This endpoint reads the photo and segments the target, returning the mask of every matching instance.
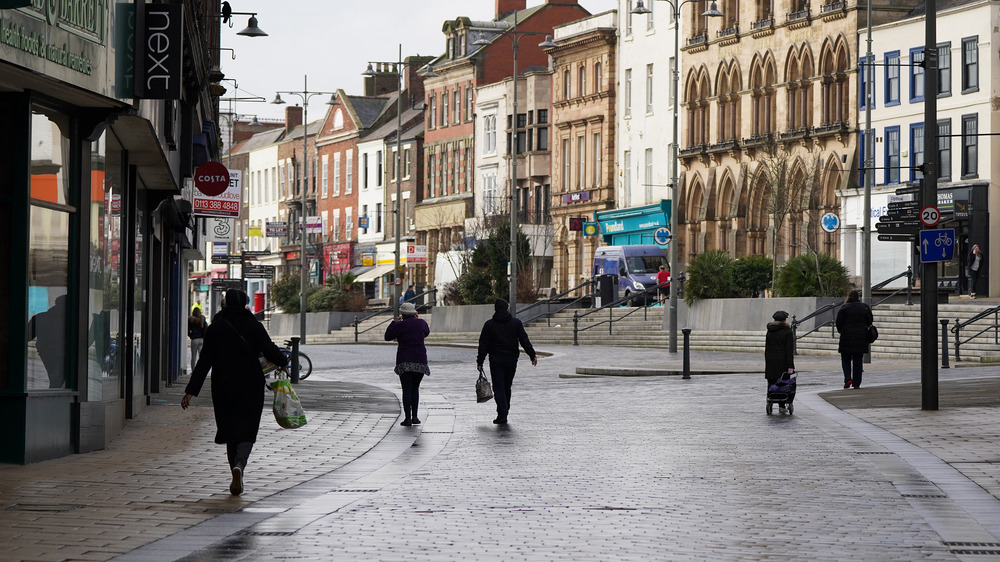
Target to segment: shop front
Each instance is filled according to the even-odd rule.
[[[616,246],[648,244],[655,244],[654,234],[657,229],[670,226],[671,201],[662,199],[658,204],[596,212],[594,217],[598,223],[603,244]]]
[[[190,125],[196,113],[181,102],[139,99],[134,90],[135,5],[128,3],[86,2],[88,10],[71,3],[37,2],[22,8],[0,10],[0,187],[0,293],[0,422],[5,429],[0,440],[0,462],[27,463],[105,448],[117,432],[149,402],[149,397],[179,374],[183,291],[186,281],[180,256],[189,243],[177,173],[172,170],[163,131],[156,131],[150,119],[176,126],[172,139],[179,147],[179,168],[190,158],[190,142],[184,142],[184,124]]]

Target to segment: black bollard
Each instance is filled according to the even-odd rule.
[[[940,319],[941,329],[941,342],[942,364],[942,368],[946,369],[949,368],[948,345],[948,333],[947,326],[950,320],[946,319]]]
[[[291,368],[290,372],[291,384],[298,384],[299,380],[299,367],[298,354],[300,337],[290,337],[291,345]]]
[[[683,379],[691,379],[690,370],[690,357],[689,340],[691,329],[689,328],[682,328],[683,338]]]

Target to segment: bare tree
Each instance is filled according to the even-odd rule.
[[[757,185],[764,189],[763,202],[771,226],[770,247],[773,263],[772,280],[776,277],[778,262],[778,248],[787,225],[791,222],[793,228],[805,219],[812,224],[819,224],[818,216],[814,218],[809,214],[819,187],[819,154],[809,150],[803,151],[793,150],[772,137],[754,153],[753,158],[757,163]]]

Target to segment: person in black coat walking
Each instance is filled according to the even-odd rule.
[[[838,312],[836,319],[836,326],[840,336],[839,340],[838,351],[841,355],[844,378],[844,388],[859,388],[862,380],[864,354],[869,351],[868,329],[873,323],[873,316],[871,308],[865,303],[861,301],[861,292],[857,290],[852,290]]]
[[[212,373],[211,388],[217,431],[214,442],[226,445],[232,480],[230,491],[234,496],[243,493],[243,473],[257,435],[264,404],[265,380],[258,357],[261,353],[270,361],[283,368],[288,363],[285,355],[271,340],[264,327],[247,308],[248,296],[240,290],[230,289],[225,296],[226,306],[216,315],[213,323],[206,329],[204,346],[181,401],[181,408],[187,409],[193,397],[198,396],[210,369]]]
[[[477,357],[477,369],[482,374],[484,361],[489,354],[489,365],[498,417],[492,423],[499,424],[506,424],[510,405],[512,383],[516,370],[519,353],[518,347],[519,343],[529,357],[533,366],[537,366],[537,357],[526,333],[522,322],[510,314],[508,301],[499,297],[495,302],[495,312],[492,318],[485,322],[480,336]]]
[[[794,337],[791,327],[786,321],[789,316],[787,312],[779,310],[773,314],[773,322],[769,322],[766,327],[765,350],[765,376],[769,388],[781,377],[794,373]],[[779,408],[785,408],[785,402],[779,402]]]

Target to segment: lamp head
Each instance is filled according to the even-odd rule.
[[[285,104],[286,102],[280,97],[280,93],[277,93],[275,97],[271,104]]]
[[[251,37],[261,37],[269,35],[258,27],[258,21],[254,14],[249,18],[247,27],[241,31],[237,33],[237,35]]]
[[[539,47],[544,48],[554,48],[560,45],[553,40],[551,35],[546,35],[545,40],[539,44]]]
[[[643,0],[637,0],[636,6],[631,10],[631,14],[639,15],[652,13],[650,12],[652,11],[644,6]]]
[[[477,40],[473,42],[473,45],[480,46],[485,46],[490,44],[490,41],[486,39],[484,35],[480,34]]]
[[[366,71],[362,73],[362,76],[375,76],[375,73],[373,69],[372,63],[368,63],[368,65]]]
[[[718,10],[717,4],[714,0],[711,4],[709,9],[702,14],[703,16],[712,17],[724,17],[724,14]]]
[[[340,105],[340,103],[338,99],[336,94],[332,94],[330,98],[327,103],[327,105],[334,106]]]

